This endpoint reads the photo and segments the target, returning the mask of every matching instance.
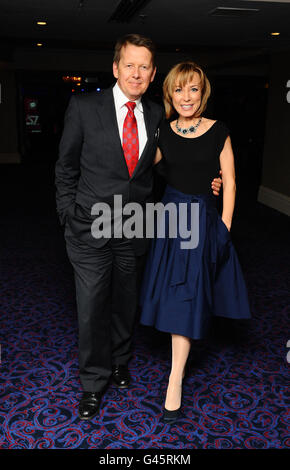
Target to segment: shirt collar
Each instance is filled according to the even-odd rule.
[[[128,101],[130,101],[120,88],[117,82],[116,83],[113,88],[113,93],[115,104],[117,110],[121,109]],[[141,98],[137,98],[139,99],[133,101],[136,103],[136,107],[139,111],[143,112],[143,108],[141,100]]]

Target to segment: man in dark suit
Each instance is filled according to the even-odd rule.
[[[80,379],[84,391],[79,407],[79,418],[90,419],[98,413],[101,397],[111,376],[115,384],[121,388],[126,388],[131,381],[127,365],[130,358],[130,348],[137,304],[138,265],[146,251],[148,240],[140,238],[130,239],[125,237],[95,238],[92,234],[91,228],[94,218],[91,212],[95,203],[105,203],[113,208],[114,195],[121,195],[123,205],[133,201],[143,205],[152,200],[152,167],[157,145],[157,130],[163,117],[163,108],[142,97],[156,74],[154,45],[150,39],[135,34],[122,37],[116,44],[113,66],[113,73],[117,81],[113,87],[100,93],[72,96],[65,117],[65,124],[60,146],[59,158],[56,165],[57,209],[61,223],[65,225],[65,236],[68,255],[74,269],[79,330],[79,355]]]

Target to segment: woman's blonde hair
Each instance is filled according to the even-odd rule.
[[[175,89],[177,85],[182,87],[192,80],[195,73],[199,75],[200,79],[201,93],[201,102],[199,107],[194,117],[199,117],[203,112],[206,108],[207,102],[211,92],[211,88],[210,83],[206,75],[201,68],[195,62],[191,61],[186,61],[177,64],[170,70],[165,79],[163,85],[163,98],[167,120],[174,114],[175,110],[172,103],[172,96]]]

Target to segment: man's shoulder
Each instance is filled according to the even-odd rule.
[[[146,96],[145,101],[152,109],[160,111],[163,111],[163,106],[158,103],[155,101],[147,97]]]
[[[156,115],[161,119],[162,118],[164,114],[164,110],[163,106],[156,102],[151,99],[149,99],[146,97],[143,102],[143,99],[142,102],[149,108],[150,112]]]
[[[90,104],[95,104],[101,103],[106,99],[110,97],[112,97],[112,88],[108,88],[103,90],[99,91],[86,92],[75,95],[74,95],[79,104],[83,105]]]

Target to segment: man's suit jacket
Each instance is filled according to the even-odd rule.
[[[107,239],[95,239],[91,233],[91,225],[95,217],[91,213],[92,206],[98,202],[104,202],[113,208],[114,195],[122,195],[123,205],[129,202],[136,202],[142,205],[152,200],[153,178],[152,174],[153,162],[156,150],[158,137],[157,130],[163,118],[163,109],[157,104],[142,97],[144,117],[148,140],[131,178],[130,179],[120,139],[113,96],[112,87],[103,92],[72,96],[65,117],[65,123],[59,149],[59,158],[56,164],[56,194],[57,210],[61,223],[66,225],[66,233],[92,246],[101,247],[106,243]],[[136,254],[141,256],[146,250],[149,240],[133,238],[132,242]]]

